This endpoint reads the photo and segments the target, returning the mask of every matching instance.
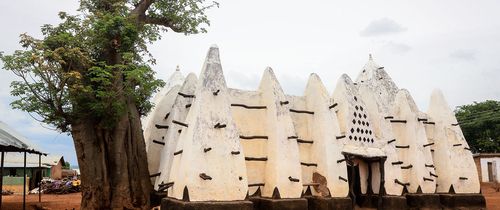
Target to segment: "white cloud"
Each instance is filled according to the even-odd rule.
[[[457,50],[450,53],[450,57],[454,58],[455,59],[466,61],[472,61],[476,59],[476,55],[474,51],[469,50],[465,50],[461,49],[463,50]]]
[[[379,19],[371,21],[360,33],[361,36],[365,37],[378,36],[400,33],[406,31],[407,29],[393,20],[388,18],[381,18],[383,19]]]

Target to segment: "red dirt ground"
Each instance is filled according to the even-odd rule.
[[[500,192],[496,192],[492,184],[482,184],[481,188],[482,190],[483,195],[485,196],[487,207],[488,210],[500,210]]]
[[[42,194],[42,206],[47,210],[79,210],[79,207],[81,199],[81,193],[73,193],[71,194],[60,195],[46,194]],[[496,192],[492,185],[482,184],[482,192],[486,199],[487,205],[487,210],[500,210],[500,192]],[[7,196],[3,196],[2,209],[9,210],[15,210],[22,209],[22,195],[9,195]],[[27,195],[27,200],[26,209],[38,209],[34,207],[38,204],[38,195],[34,194],[30,195]]]
[[[79,210],[80,208],[81,197],[81,193],[72,193],[70,194],[57,195],[53,194],[42,194],[42,203],[41,203],[45,210]],[[22,209],[22,205],[23,197],[22,195],[7,195],[2,197],[2,209],[9,210],[15,210]],[[30,210],[35,209],[41,209],[39,208],[35,208],[36,205],[39,205],[38,200],[38,194],[31,194],[26,196],[26,209]]]

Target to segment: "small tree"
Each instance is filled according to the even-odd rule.
[[[22,33],[20,43],[24,50],[15,51],[12,55],[0,55],[0,59],[4,62],[4,68],[14,73],[20,80],[11,83],[11,94],[19,98],[12,103],[13,108],[19,109],[32,113],[37,120],[55,127],[62,132],[68,132],[72,135],[81,172],[82,184],[82,209],[149,209],[149,194],[152,188],[149,178],[145,148],[140,117],[152,107],[148,99],[164,82],[155,78],[150,65],[155,62],[147,50],[147,44],[152,43],[160,38],[161,32],[169,30],[186,34],[194,34],[207,31],[204,26],[210,24],[204,12],[218,3],[212,2],[207,4],[202,0],[80,0],[79,14],[74,16],[61,12],[59,16],[63,22],[57,25],[44,25],[41,29],[43,36],[41,40]]]
[[[65,169],[70,169],[71,167],[70,163],[69,162],[65,162],[62,168]]]
[[[500,152],[500,101],[487,100],[483,102],[475,102],[472,104],[460,106],[455,110],[456,116],[462,130],[473,152]]]

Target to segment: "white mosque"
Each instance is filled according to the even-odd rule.
[[[386,209],[485,209],[485,201],[480,192],[480,185],[472,154],[454,115],[440,91],[436,90],[431,94],[429,109],[425,112],[419,110],[408,91],[397,87],[385,70],[370,57],[354,82],[348,75],[341,75],[331,95],[317,74],[310,74],[303,96],[286,95],[282,89],[271,68],[265,70],[258,89],[251,91],[228,88],[224,77],[217,47],[213,46],[209,50],[199,77],[192,73],[185,77],[177,69],[154,99],[156,106],[144,121],[144,133],[148,155],[149,170],[155,191],[166,195],[162,202],[162,209],[291,209],[352,209],[356,207]]]

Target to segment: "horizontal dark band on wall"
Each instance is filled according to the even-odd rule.
[[[425,121],[427,122],[423,122],[423,124],[430,124],[434,125],[435,123],[436,122],[431,122]]]
[[[158,129],[168,129],[169,127],[170,126],[164,125],[155,124],[155,127]]]
[[[420,122],[424,121],[428,121],[428,119],[422,118],[418,118],[416,119]]]
[[[159,186],[173,185],[175,183],[173,182],[170,182],[166,183],[161,183],[157,185]]]
[[[150,178],[160,176],[161,174],[161,172],[157,172],[159,173],[152,174],[151,173]]]
[[[434,168],[435,168],[435,166],[431,164],[430,165],[426,164],[425,163],[425,167]]]
[[[212,180],[212,177],[209,176],[204,173],[200,173],[199,176],[201,178],[204,180]]]
[[[398,161],[396,162],[392,162],[392,165],[400,165],[404,163],[402,161]]]
[[[384,119],[393,119],[395,117],[391,116],[388,116],[384,117]]]
[[[339,104],[335,103],[331,105],[330,104],[329,109],[330,109],[334,108]]]
[[[336,163],[340,163],[346,161],[346,159],[341,159],[336,161],[338,162]]]
[[[336,139],[341,139],[347,137],[344,135],[340,136],[336,136]]]
[[[471,151],[471,149],[467,147],[466,147],[463,149]]]
[[[391,123],[407,123],[407,121],[405,120],[390,120]]]
[[[158,191],[163,191],[173,186],[174,184],[174,182],[170,182],[166,183],[157,185],[159,186]]]
[[[285,105],[289,104],[289,101],[280,101],[280,105]]]
[[[396,145],[395,148],[403,148],[401,149],[406,148],[410,148],[410,146],[408,145],[400,146],[402,145]]]
[[[226,126],[226,124],[222,124],[218,123],[215,125],[214,124],[214,128],[225,128]]]
[[[299,137],[295,136],[289,136],[288,139],[297,139]]]
[[[430,146],[435,144],[433,143],[429,143],[422,146],[425,147]]]
[[[153,140],[152,142],[157,144],[164,145],[165,145],[165,142],[157,141],[158,140]]]
[[[450,125],[454,126],[458,126],[460,124],[458,123],[455,123]]]
[[[410,186],[410,183],[404,183],[400,181],[397,179],[396,179],[393,181],[397,184],[404,186]]]
[[[188,127],[188,124],[184,123],[174,120],[172,120],[173,123],[186,127]]]
[[[244,139],[268,139],[268,136],[258,136],[260,135],[252,136],[246,136],[240,135],[239,138]]]
[[[305,166],[309,166],[307,167],[312,166],[317,166],[317,164],[315,163],[309,163],[301,162],[300,164]]]
[[[293,182],[299,182],[300,180],[296,178],[294,178],[290,176],[289,175],[288,179]]]
[[[347,182],[349,181],[345,178],[341,176],[337,177],[340,179],[338,180],[341,180],[345,182]]]
[[[424,182],[425,181],[428,181],[433,182],[434,180],[429,178],[423,177]]]
[[[413,167],[411,164],[407,166],[401,166],[401,169],[409,169]]]
[[[387,143],[389,144],[396,141],[396,139],[391,139],[393,140],[389,140]]]
[[[184,150],[180,150],[176,152],[174,152],[173,156],[174,154],[174,156],[182,153],[183,151]]]
[[[182,93],[183,92],[178,92],[178,95],[180,95],[184,97],[185,98],[195,98],[195,95],[191,95]]]
[[[212,148],[210,147],[208,148],[204,148],[204,151],[205,153],[212,150]]]
[[[248,161],[266,161],[269,159],[266,157],[245,157],[245,160]]]
[[[315,113],[311,111],[301,110],[289,109],[290,112],[299,113],[309,114],[313,115]]]
[[[240,151],[232,151],[231,153],[232,155],[236,155],[240,154]]]
[[[468,180],[468,178],[466,177],[459,177],[460,180]]]
[[[248,187],[264,186],[266,185],[263,183],[255,183],[253,184],[248,184]]]
[[[456,146],[461,146],[463,144],[453,144],[454,148]]]
[[[265,109],[268,107],[264,106],[253,106],[241,104],[230,104],[232,105],[230,106],[241,107],[248,109]]]
[[[310,140],[297,139],[297,142],[300,143],[309,144],[313,144],[313,142],[314,141]]]

